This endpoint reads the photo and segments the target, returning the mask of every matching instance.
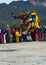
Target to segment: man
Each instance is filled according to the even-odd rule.
[[[27,34],[28,30],[31,29],[33,30],[32,32],[31,30],[32,34],[35,30],[36,35],[34,36],[36,36],[36,40],[38,40],[38,32],[39,24],[39,20],[37,15],[36,12],[32,12],[34,13],[31,13],[31,17],[28,21],[30,22],[26,30],[26,31],[23,32],[23,34]],[[32,28],[36,28],[34,30]]]

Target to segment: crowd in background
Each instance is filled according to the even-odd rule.
[[[20,30],[19,29],[9,28],[11,27],[7,24],[4,30],[4,28],[1,29],[0,27],[0,44],[3,43],[1,44],[6,43],[17,43],[16,38],[17,38],[17,34],[19,39],[18,38],[18,42],[23,42],[36,41],[46,41],[46,26],[42,26],[42,24],[38,30],[38,33],[36,35],[36,31],[32,32],[29,32],[25,35],[21,34],[23,35],[20,35]]]

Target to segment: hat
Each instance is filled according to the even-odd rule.
[[[34,13],[31,13],[31,15],[36,15],[36,12],[32,12]]]

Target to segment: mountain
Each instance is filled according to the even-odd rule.
[[[15,20],[11,15],[12,12],[16,15],[25,11],[30,12],[36,11],[39,17],[40,21],[40,23],[46,25],[46,6],[44,6],[46,4],[44,2],[46,2],[45,0],[44,1],[42,0],[31,0],[29,1],[14,1],[9,4],[5,4],[5,3],[0,4],[0,26],[2,26],[3,24],[3,26],[8,23],[8,24],[12,25],[11,26],[15,24],[19,25],[19,24],[18,20]],[[35,6],[34,3],[31,2],[35,2],[36,4]],[[45,4],[43,6],[42,2],[43,3]]]
[[[29,1],[35,6],[39,5],[40,7],[40,5],[45,6],[46,6],[46,0],[26,0]]]

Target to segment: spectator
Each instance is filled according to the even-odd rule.
[[[13,42],[15,42],[15,29],[13,28],[11,28],[10,31],[13,36]]]
[[[2,27],[1,32],[1,42],[4,43],[4,37],[5,31]]]
[[[45,41],[46,41],[46,27],[44,26],[42,26],[42,40]]]
[[[19,33],[18,29],[16,29],[15,34],[15,40],[17,44],[19,41]]]
[[[1,42],[1,27],[0,29],[0,44]]]
[[[26,35],[26,37],[28,42],[33,40],[32,39],[30,32]]]
[[[7,23],[6,28],[6,41],[7,43],[11,43],[12,41],[12,37],[13,37],[10,31],[10,27]]]

